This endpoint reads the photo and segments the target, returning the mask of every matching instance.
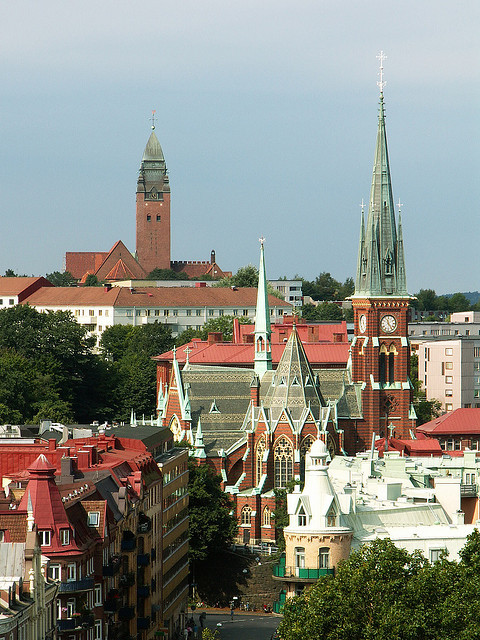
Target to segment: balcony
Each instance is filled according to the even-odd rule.
[[[145,630],[149,629],[150,625],[150,617],[148,616],[146,617],[139,617],[137,620],[137,629],[138,631]]]
[[[135,616],[135,608],[131,606],[124,606],[119,609],[119,616],[120,620],[128,621],[133,619]]]
[[[61,582],[59,586],[59,593],[70,593],[81,592],[91,590],[94,588],[94,581],[93,577],[91,578],[86,578],[81,580],[65,582]]]
[[[135,550],[136,548],[136,540],[134,539],[122,539],[121,544],[121,551],[130,552]]]
[[[133,572],[129,572],[121,576],[119,582],[122,587],[130,587],[134,585],[136,580],[135,573]]]
[[[137,557],[137,566],[148,566],[150,562],[150,554],[138,554]]]
[[[478,494],[478,485],[476,484],[467,484],[461,483],[460,488],[462,498],[463,497],[476,497]]]
[[[109,563],[107,565],[103,565],[103,577],[112,577],[118,573],[121,567],[121,560],[118,556],[110,559]]]
[[[137,597],[141,597],[145,598],[149,596],[150,594],[150,589],[149,585],[145,585],[141,586],[137,586]]]
[[[64,619],[58,619],[56,623],[59,632],[68,631],[74,630],[77,626],[77,622],[76,619],[72,618],[68,618]]]
[[[321,577],[328,575],[334,575],[334,569],[318,569],[302,568],[290,566],[286,566],[281,563],[273,566],[273,577],[282,579],[291,580],[312,581],[317,580]]]

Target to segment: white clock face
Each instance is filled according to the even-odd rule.
[[[384,332],[389,333],[393,332],[396,328],[397,326],[397,322],[395,317],[391,315],[386,315],[382,317],[381,322],[381,328]]]
[[[366,331],[367,324],[367,320],[365,315],[361,315],[359,321],[359,328],[361,333],[364,334]]]

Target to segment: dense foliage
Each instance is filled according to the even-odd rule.
[[[148,417],[155,411],[155,365],[150,357],[171,348],[173,344],[170,327],[163,325],[151,324],[138,327],[115,326],[105,331],[102,338],[103,354],[94,353],[95,339],[87,336],[87,329],[76,322],[71,313],[62,311],[41,313],[27,305],[18,305],[0,310],[0,423],[38,423],[42,418],[58,422],[90,423],[94,420],[128,420],[132,407],[140,416],[143,412]]]
[[[187,329],[178,336],[176,340],[176,345],[180,346],[189,342],[194,338],[199,338],[202,340],[207,340],[209,332],[221,332],[223,336],[223,341],[231,341],[233,337],[233,324],[234,316],[226,315],[216,318],[212,318],[205,323],[201,329]],[[252,320],[244,316],[238,316],[237,318],[240,324],[252,324]]]
[[[478,622],[480,610],[480,537],[477,529],[467,540],[459,563],[450,561],[445,557],[431,565],[419,552],[410,553],[397,547],[388,539],[379,539],[355,552],[337,568],[335,576],[323,577],[311,588],[286,603],[278,634],[284,640],[386,640],[473,640],[480,637]]]

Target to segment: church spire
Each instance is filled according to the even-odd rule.
[[[271,335],[270,314],[268,302],[268,296],[264,252],[264,243],[265,239],[261,236],[260,241],[261,247],[256,309],[254,334],[255,338],[255,352],[254,369],[256,374],[261,378],[266,371],[272,369],[271,344]]]
[[[380,80],[378,84],[380,88],[378,125],[372,181],[366,228],[365,231],[362,216],[355,296],[407,296],[405,268],[403,254],[403,245],[400,234],[401,227],[397,230],[394,207],[387,143],[383,89],[386,84],[383,79],[383,61],[385,57],[382,51],[380,55]]]

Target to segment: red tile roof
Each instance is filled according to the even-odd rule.
[[[442,434],[463,435],[471,434],[480,435],[480,408],[460,408],[450,412],[448,412],[441,416],[427,423],[421,425],[417,427],[417,431],[436,436]]]
[[[176,359],[183,364],[186,360],[185,348],[189,347],[189,363],[194,364],[212,365],[217,364],[227,364],[252,366],[254,361],[254,344],[217,343],[211,344],[207,342],[194,339],[190,343],[183,345],[176,350]],[[314,368],[325,365],[345,367],[348,359],[349,345],[345,343],[303,343],[304,348],[310,365]],[[272,344],[272,363],[279,362],[285,348],[284,342]],[[173,351],[169,351],[154,358],[159,361],[173,361]]]
[[[95,273],[104,261],[109,252],[66,252],[65,269],[67,271],[76,279],[81,279],[86,272]]]
[[[232,308],[251,308],[256,306],[257,288],[241,288],[234,290],[229,288],[211,287],[151,287],[130,289],[125,287],[112,287],[109,291],[102,287],[43,287],[26,299],[29,304],[42,306],[87,305],[97,305],[123,307],[223,307],[227,309]],[[271,308],[276,307],[284,308],[286,312],[292,308],[290,304],[273,296],[269,296],[269,304]]]
[[[49,281],[42,277],[0,277],[0,296],[15,295],[21,296],[24,291],[28,289],[34,290],[35,288],[44,287],[54,287]]]

